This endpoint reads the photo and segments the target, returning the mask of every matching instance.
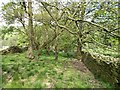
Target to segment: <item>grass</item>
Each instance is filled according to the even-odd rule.
[[[3,81],[2,86],[5,88],[100,88],[111,88],[113,87],[109,84],[104,82],[95,80],[94,77],[91,73],[84,73],[72,67],[72,66],[69,62],[68,58],[66,57],[59,56],[59,58],[58,60],[54,60],[54,56],[52,55],[49,56],[44,54],[40,56],[39,60],[34,61],[28,60],[30,59],[25,58],[25,53],[20,53],[22,54],[17,53],[15,54],[13,54],[3,55],[2,60],[2,71],[3,69],[2,76]],[[98,82],[96,83],[95,81],[96,81]],[[66,62],[66,66],[65,64]]]

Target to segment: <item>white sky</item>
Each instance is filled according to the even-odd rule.
[[[1,16],[2,16],[1,8],[3,4],[2,3],[4,3],[4,4],[10,2],[11,1],[15,1],[13,0],[0,0],[0,27],[4,25],[6,25],[4,21]],[[64,2],[73,1],[80,1],[78,0],[59,0]],[[42,0],[45,1],[54,1],[52,0]],[[31,0],[33,1],[35,0]]]
[[[2,6],[2,3],[6,3],[11,1],[14,1],[14,0],[0,0],[0,27],[7,24],[5,24],[5,22],[2,20],[1,14],[3,14],[1,13],[1,6]],[[82,0],[59,0],[64,2],[69,2],[69,1],[82,1]],[[105,1],[105,0],[91,0],[91,1],[99,1],[99,2]],[[118,0],[107,0],[107,1],[118,1]],[[53,0],[45,0],[45,1],[53,1]],[[85,1],[90,1],[90,0],[85,0]],[[34,0],[31,1],[34,1]],[[43,0],[44,1],[44,0]]]
[[[4,23],[1,17],[1,13],[2,15],[1,10],[2,3],[6,3],[10,1],[11,0],[0,0],[0,27],[4,25],[5,25],[5,21]]]

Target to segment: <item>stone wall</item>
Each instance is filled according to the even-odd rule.
[[[88,54],[84,54],[83,57],[84,57],[83,60],[84,63],[88,68],[95,76],[96,77],[98,77],[105,81],[106,81],[112,84],[118,85],[120,84],[120,58],[115,58],[107,56],[95,54],[93,55],[86,53]],[[120,87],[120,86],[117,86],[119,87]]]

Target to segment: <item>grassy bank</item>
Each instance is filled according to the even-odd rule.
[[[38,60],[32,61],[26,58],[25,57],[26,54],[24,53],[19,54],[19,53],[17,54],[13,54],[3,55],[2,58],[2,67],[3,73],[2,71],[3,77],[3,87],[8,88],[111,88],[113,87],[109,84],[102,81],[99,81],[94,78],[93,74],[88,71],[84,72],[80,71],[82,70],[77,70],[71,63],[72,59],[75,63],[76,60],[65,57],[59,56],[59,58],[58,60],[54,60],[54,56],[52,55],[49,56],[44,54],[40,56]]]

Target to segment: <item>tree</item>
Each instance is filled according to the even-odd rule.
[[[4,5],[2,9],[3,9],[3,16],[4,18],[7,22],[9,24],[15,23],[17,19],[17,22],[20,22],[24,29],[23,34],[27,35],[29,41],[28,56],[29,58],[33,59],[34,57],[33,50],[37,49],[36,48],[36,45],[34,41],[34,36],[33,23],[33,19],[32,15],[33,17],[32,6],[32,2],[33,1],[29,0],[26,2],[24,0],[21,2],[16,2],[18,1],[14,2],[10,2],[5,5]],[[28,28],[25,21],[26,18],[27,20],[27,14],[28,16]],[[28,8],[26,4],[26,3],[28,3]]]
[[[117,17],[118,13],[116,13],[117,3],[114,3],[105,1],[100,3],[98,2],[91,2],[93,1],[86,2],[83,0],[80,2],[76,2],[72,1],[64,3],[60,1],[56,0],[52,2],[37,0],[39,7],[37,7],[37,11],[35,14],[32,5],[32,0],[29,0],[26,2],[23,0],[23,2],[11,2],[3,6],[3,15],[6,21],[10,23],[14,23],[16,21],[20,22],[24,29],[24,31],[20,30],[21,31],[28,37],[29,42],[29,46],[28,57],[33,59],[35,57],[34,55],[34,51],[37,51],[39,56],[42,49],[46,49],[47,53],[48,54],[54,47],[55,55],[56,59],[57,59],[59,51],[64,47],[64,51],[68,52],[69,51],[75,51],[75,47],[76,49],[76,54],[78,59],[83,59],[82,55],[84,52],[88,52],[90,48],[94,48],[95,49],[93,49],[96,53],[95,48],[102,48],[103,49],[107,47],[110,50],[116,49],[117,46],[119,41],[118,40],[120,37],[118,34],[118,30],[119,28],[116,21],[117,21]],[[68,47],[70,47],[70,50],[68,50]],[[86,47],[89,46],[89,48]],[[71,45],[72,42],[72,47]]]
[[[95,21],[94,21],[97,17],[98,19],[98,14],[104,14],[99,17],[103,18],[107,17],[103,15],[107,12],[105,12],[106,8],[103,7],[106,6],[106,2],[103,2],[99,4],[98,5],[98,6],[102,8],[104,10],[97,9],[99,10],[94,9],[94,8],[91,10],[90,11],[87,7],[87,6],[89,3],[87,3],[84,1],[80,2],[81,3],[73,2],[65,5],[61,5],[65,8],[62,8],[63,11],[62,12],[66,11],[64,12],[66,13],[63,13],[68,15],[64,18],[67,18],[67,21],[71,21],[72,23],[75,22],[76,24],[76,28],[74,30],[77,28],[78,28],[78,31],[74,32],[70,31],[70,27],[69,29],[70,25],[68,28],[67,24],[65,25],[59,23],[61,22],[57,21],[57,20],[52,14],[50,10],[48,10],[47,5],[55,8],[57,7],[46,2],[41,2],[41,3],[51,17],[55,22],[58,27],[60,28],[64,28],[64,30],[68,31],[68,32],[77,36],[79,38],[77,39],[78,45],[77,52],[80,57],[82,56],[82,49],[84,45],[85,41],[86,43],[88,42],[84,40],[84,37],[88,35],[92,38],[93,36],[92,37],[91,32],[98,32],[103,33],[103,32],[108,34],[110,37],[119,38],[120,38],[120,36],[117,35],[113,33],[112,34],[110,30],[108,29],[111,29],[103,26],[105,25],[99,25],[101,24]],[[93,10],[95,13],[90,14],[94,16],[92,22],[91,21],[87,21],[85,17],[88,16],[86,15],[92,12]],[[94,25],[95,28],[92,30],[86,30],[84,29],[86,24],[91,26],[91,29]],[[100,40],[96,41],[94,39],[94,43],[96,43],[104,46],[104,45],[103,43],[102,45]],[[97,4],[95,3],[93,4],[92,3],[92,7],[94,4],[97,5]],[[69,6],[73,4],[72,8]],[[89,10],[86,13],[86,11],[87,9]],[[78,6],[77,9],[76,8],[75,10],[76,6]],[[74,27],[74,24],[71,25]],[[90,3],[90,5],[91,3],[90,1]],[[79,12],[80,10],[80,14]],[[102,22],[101,20],[100,22]]]
[[[33,17],[32,8],[32,1],[30,0],[28,0],[28,15],[29,19],[28,24],[28,29],[29,35],[28,33],[29,37],[29,43],[28,56],[30,59],[34,59],[34,55],[33,50],[35,50],[36,49],[37,51],[36,46],[34,42],[34,35],[33,24],[33,20],[32,15]]]

